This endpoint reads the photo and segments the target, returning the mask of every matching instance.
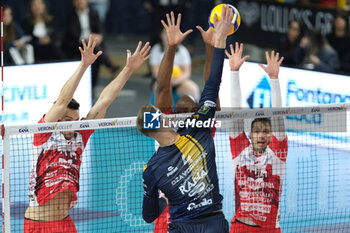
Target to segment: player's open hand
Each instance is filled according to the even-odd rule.
[[[149,53],[151,47],[149,42],[145,43],[145,44],[142,48],[142,41],[139,41],[138,45],[134,53],[132,55],[130,50],[127,50],[127,60],[126,67],[130,68],[133,71],[137,70],[146,60],[148,60],[151,55]]]
[[[203,40],[206,45],[209,45],[214,47],[215,43],[215,32],[210,26],[205,32],[201,26],[196,26],[196,27],[200,32]]]
[[[284,58],[283,57],[279,58],[279,53],[274,51],[271,52],[271,56],[270,57],[269,52],[266,51],[265,54],[266,56],[267,66],[260,64],[259,65],[269,76],[272,79],[278,79],[278,77],[280,66]]]
[[[219,21],[216,13],[214,16],[214,24],[217,38],[223,38],[226,40],[228,34],[232,28],[233,26],[232,22],[233,12],[228,6],[224,5],[223,4],[221,15],[221,17]]]
[[[234,45],[230,44],[230,54],[226,49],[225,52],[226,56],[229,58],[229,62],[231,71],[238,71],[243,63],[249,58],[249,55],[247,55],[242,58],[243,48],[243,43],[239,44],[237,41],[235,44],[235,49],[234,51],[233,46]]]
[[[83,64],[88,66],[94,63],[97,58],[102,54],[102,51],[98,51],[95,55],[94,50],[96,46],[97,40],[97,39],[91,35],[90,34],[87,46],[84,40],[82,40],[82,42],[83,48],[79,47],[79,48],[81,55],[81,60]]]
[[[194,30],[190,29],[188,30],[184,33],[182,33],[180,29],[181,19],[181,14],[178,14],[177,20],[175,24],[175,17],[173,12],[171,12],[169,16],[169,13],[166,14],[167,21],[167,25],[164,21],[165,20],[161,20],[161,22],[165,30],[166,30],[168,43],[169,46],[176,46],[180,44],[186,37],[189,34]]]

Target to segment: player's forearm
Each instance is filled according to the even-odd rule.
[[[224,58],[224,54],[225,49],[223,49],[215,48],[211,68],[211,70],[208,81],[206,83],[203,91],[201,97],[199,105],[200,107],[204,102],[206,100],[210,100],[216,103],[218,96],[219,89],[220,87],[222,74]]]
[[[272,107],[282,107],[282,102],[281,91],[280,86],[279,79],[270,79],[271,93],[271,97]]]
[[[235,108],[237,108],[241,107],[242,98],[241,95],[241,91],[239,75],[239,71],[230,71],[230,77],[229,82],[230,80],[230,86],[231,90],[230,92],[232,96],[231,101],[231,106]]]
[[[210,74],[211,65],[214,53],[214,47],[208,44],[206,44],[206,56],[204,72],[204,82],[207,82],[208,79]]]
[[[172,75],[174,60],[175,55],[176,51],[176,46],[168,46],[166,50],[160,66],[159,69],[158,76],[157,81],[158,79],[158,90],[162,90],[164,88],[170,88],[171,79]]]
[[[160,216],[162,212],[163,212],[167,205],[167,203],[165,199],[164,198],[150,197],[144,197],[143,206],[143,210],[142,212],[143,218],[147,223],[151,223]]]
[[[82,63],[81,62],[78,68],[74,73],[68,80],[64,85],[61,90],[57,101],[56,102],[57,104],[61,104],[68,105],[68,104],[72,99],[77,88],[80,82],[80,81],[84,74],[86,70],[89,66]]]
[[[271,93],[271,97],[272,107],[282,107],[282,102],[281,91],[280,86],[279,79],[270,79]],[[276,138],[280,141],[284,139],[286,136],[285,130],[284,119],[282,116],[277,116],[279,117],[274,117],[272,121],[272,129]]]

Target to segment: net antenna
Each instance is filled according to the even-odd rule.
[[[5,136],[4,117],[4,83],[3,54],[4,50],[3,41],[4,41],[3,36],[3,7],[1,7],[1,103],[2,107],[1,109],[2,113],[1,126],[1,136],[3,141],[2,146],[3,146],[2,151],[2,229],[4,233],[11,232],[10,217],[10,194],[9,189],[10,191],[9,181],[10,177],[9,176],[9,157],[4,155],[9,153],[10,149],[9,143],[7,137]]]

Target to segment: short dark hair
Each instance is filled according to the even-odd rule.
[[[67,107],[70,109],[75,110],[79,110],[80,105],[73,97],[72,99],[69,103]]]
[[[154,133],[158,131],[158,129],[145,129],[143,124],[144,120],[144,112],[155,112],[158,110],[154,105],[150,104],[145,104],[147,105],[143,105],[138,112],[137,117],[136,124],[137,128],[140,132],[146,136],[150,137],[152,133]]]
[[[69,109],[75,110],[79,110],[80,105],[73,97],[72,99],[67,106]],[[56,102],[55,100],[54,105]]]
[[[271,119],[269,118],[257,118],[253,120],[251,124],[251,130],[253,129],[253,125],[257,122],[267,123],[272,129]]]

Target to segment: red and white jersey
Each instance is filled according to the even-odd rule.
[[[264,153],[259,155],[255,153],[252,146],[244,132],[234,139],[230,137],[230,143],[232,155],[232,163],[234,175],[235,201],[235,214],[234,219],[245,217],[249,217],[253,219],[256,224],[264,228],[280,228],[279,222],[280,218],[279,213],[279,204],[285,172],[286,160],[287,159],[288,147],[287,137],[280,141],[273,135],[271,141],[268,145]]]
[[[41,205],[52,199],[56,194],[67,189],[71,190],[74,194],[70,207],[71,208],[76,205],[77,199],[76,193],[79,191],[79,183],[81,160],[82,153],[90,137],[94,130],[84,130],[80,131],[75,131],[74,136],[69,140],[65,139],[64,135],[60,132],[42,133],[34,134],[33,147],[32,169],[30,176],[29,188],[30,206],[36,206]],[[44,116],[43,116],[38,123],[44,123]]]

